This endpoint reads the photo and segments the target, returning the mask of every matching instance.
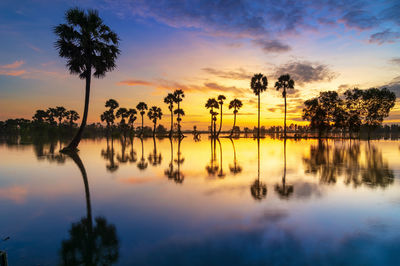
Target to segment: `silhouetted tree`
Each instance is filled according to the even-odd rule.
[[[222,111],[224,100],[227,98],[223,95],[219,95],[218,98],[218,103],[220,107],[220,124],[219,129],[217,134],[217,138],[218,137],[221,131],[222,127],[222,121],[223,111]]]
[[[41,124],[45,122],[47,120],[48,114],[46,111],[42,110],[37,110],[33,117],[32,116],[33,121]]]
[[[235,98],[235,99],[231,101],[229,105],[229,109],[234,109],[233,111],[234,117],[234,121],[231,133],[230,134],[230,138],[231,136],[232,138],[236,123],[236,116],[238,112],[238,111],[243,105],[240,99]]]
[[[126,131],[127,125],[126,118],[128,118],[129,114],[127,109],[123,107],[121,107],[117,110],[116,115],[117,116],[115,117],[120,118],[119,127],[123,134],[124,138],[126,138]]]
[[[54,32],[58,37],[55,46],[59,53],[59,56],[67,59],[67,66],[71,74],[77,74],[82,79],[86,79],[85,98],[85,103],[84,112],[81,125],[76,135],[68,146],[63,150],[76,150],[81,139],[87,120],[89,105],[90,86],[91,82],[92,71],[94,69],[93,76],[97,78],[104,77],[107,72],[113,70],[116,66],[115,61],[120,52],[118,48],[119,40],[117,34],[110,30],[108,26],[104,24],[97,11],[93,10],[86,11],[76,8],[67,10],[65,18],[67,23],[58,25],[54,28]]]
[[[141,157],[137,165],[137,166],[139,169],[140,170],[144,170],[148,167],[148,163],[146,161],[144,157],[144,149],[143,138],[140,138],[141,142]]]
[[[182,157],[181,148],[181,144],[182,140],[181,137],[178,141],[178,146],[177,157],[174,161],[177,166],[177,168],[174,172],[173,177],[174,175],[174,181],[177,183],[183,183],[184,178],[184,174],[181,171],[181,165],[184,163],[185,159],[186,158]]]
[[[51,107],[46,110],[47,115],[46,119],[47,117],[47,122],[51,125],[56,125],[57,123],[55,121],[55,117],[56,119],[57,112],[55,108],[51,108]]]
[[[267,89],[268,83],[267,77],[260,73],[258,74],[256,74],[252,77],[250,86],[253,91],[253,92],[258,98],[258,127],[257,138],[261,137],[260,136],[260,94]]]
[[[155,136],[157,120],[161,120],[163,114],[161,108],[157,107],[158,106],[154,106],[150,108],[147,114],[149,118],[153,123],[154,124],[153,129],[153,139]]]
[[[148,160],[152,166],[156,166],[160,164],[161,164],[162,160],[162,154],[157,152],[156,138],[154,136],[153,138],[153,152],[149,154],[148,159]]]
[[[286,139],[286,122],[287,104],[286,100],[287,94],[287,90],[292,89],[294,89],[294,82],[291,78],[289,74],[284,74],[286,75],[281,75],[278,79],[278,80],[275,84],[276,91],[277,90],[282,90],[282,95],[284,99],[285,114],[284,115],[284,136]]]
[[[293,186],[291,185],[287,185],[286,182],[286,137],[284,140],[284,165],[283,169],[282,186],[278,185],[279,184],[275,185],[275,190],[282,199],[288,199],[293,192]]]
[[[117,101],[113,99],[110,99],[106,101],[105,106],[107,108],[109,108],[109,110],[114,110],[118,108],[119,107],[119,103]]]
[[[54,108],[54,117],[58,119],[58,125],[61,126],[62,120],[66,117],[66,113],[67,111],[64,107],[60,106],[58,106]]]
[[[219,170],[218,177],[220,178],[224,178],[226,175],[223,170],[223,161],[222,146],[220,141],[218,137],[217,140],[219,144],[220,152],[220,172]]]
[[[183,110],[183,109],[180,108],[180,103],[183,99],[185,96],[184,92],[183,91],[179,89],[174,91],[174,98],[175,102],[177,105],[177,109],[174,110],[174,113],[177,114],[178,133],[178,137],[180,138],[184,136],[183,135],[181,131],[181,116],[183,116],[185,114]]]
[[[215,118],[216,114],[214,111],[214,108],[218,108],[220,106],[215,98],[209,98],[206,103],[205,106],[208,109],[210,109],[211,120],[210,131],[211,137],[214,137],[215,135],[215,131],[213,129],[213,122],[215,122],[214,116]]]
[[[128,124],[129,127],[131,132],[133,133],[134,131],[134,122],[136,121],[137,117],[136,118],[137,113],[136,109],[133,109],[131,108],[127,110]]]
[[[70,110],[66,112],[66,117],[69,122],[70,127],[73,128],[75,123],[74,122],[78,120],[80,118],[78,113],[77,112],[73,110]]]
[[[141,137],[143,137],[144,129],[144,118],[145,110],[147,110],[148,109],[147,104],[143,102],[139,102],[137,106],[136,107],[137,110],[139,111],[142,118],[141,135]]]
[[[171,124],[169,136],[171,138],[173,134],[173,122],[174,104],[176,100],[174,94],[172,93],[168,93],[168,94],[164,99],[164,103],[168,104],[168,108],[170,112],[171,118]]]

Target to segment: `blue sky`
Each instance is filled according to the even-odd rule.
[[[255,120],[255,100],[249,88],[249,76],[257,72],[266,73],[271,88],[263,96],[263,124],[281,123],[281,98],[273,89],[274,80],[279,73],[288,72],[296,79],[296,90],[289,100],[289,120],[299,122],[303,100],[318,94],[322,90],[343,90],[356,86],[362,88],[387,86],[400,96],[400,2],[396,1],[209,1],[46,1],[13,1],[3,0],[0,4],[0,33],[2,37],[0,53],[0,120],[12,117],[30,118],[35,110],[60,105],[83,112],[83,82],[76,77],[69,75],[63,59],[59,58],[53,45],[56,38],[52,32],[52,27],[64,22],[64,13],[69,7],[96,8],[103,19],[121,38],[121,54],[117,62],[118,68],[103,79],[93,81],[89,121],[97,121],[107,99],[115,98],[124,106],[131,108],[142,100],[151,105],[158,105],[167,111],[162,101],[165,94],[176,88],[183,88],[187,95],[183,106],[186,110],[185,127],[208,125],[208,113],[203,107],[207,98],[223,93],[227,95],[228,100],[236,96],[244,100],[243,115],[248,115],[245,122],[251,125]],[[397,104],[388,121],[400,121],[400,110]]]

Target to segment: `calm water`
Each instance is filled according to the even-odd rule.
[[[10,265],[75,265],[83,261],[89,265],[204,265],[322,265],[340,264],[363,265],[400,265],[400,143],[395,141],[346,141],[288,140],[285,144],[282,140],[262,139],[258,145],[257,140],[246,139],[211,141],[204,136],[196,143],[190,135],[180,143],[176,141],[146,139],[142,142],[137,138],[124,144],[119,140],[83,140],[78,157],[58,155],[59,143],[15,145],[0,143],[0,237],[9,239],[0,243],[0,249],[7,252]]]

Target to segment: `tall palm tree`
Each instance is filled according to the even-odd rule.
[[[153,123],[154,124],[153,129],[153,137],[155,137],[156,126],[158,118],[159,120],[161,119],[163,114],[161,108],[157,107],[158,106],[154,106],[150,108],[147,114],[149,118]]]
[[[84,11],[78,8],[72,8],[67,11],[65,16],[66,24],[60,24],[54,28],[54,32],[58,37],[55,46],[58,51],[59,56],[67,59],[67,66],[71,74],[77,74],[82,79],[86,79],[85,96],[85,103],[84,112],[81,125],[77,133],[68,146],[64,148],[64,151],[72,150],[76,150],[82,137],[87,120],[89,107],[89,102],[91,79],[92,75],[97,78],[104,77],[107,72],[113,70],[116,66],[115,61],[120,52],[118,48],[119,42],[118,36],[108,26],[104,24],[97,11],[93,10]]]
[[[111,110],[107,110],[103,112],[100,117],[102,122],[106,122],[108,132],[111,133],[112,127],[114,124],[115,117],[113,112]]]
[[[238,112],[238,111],[243,105],[241,101],[238,99],[236,98],[230,102],[229,105],[229,109],[234,109],[233,113],[234,115],[234,121],[232,129],[230,136],[231,138],[233,134],[233,133],[236,123],[236,116]]]
[[[73,127],[75,123],[74,122],[78,120],[80,118],[78,113],[77,112],[73,110],[70,110],[66,112],[66,117],[69,122],[71,128]]]
[[[223,113],[222,111],[224,100],[227,98],[223,95],[219,95],[218,98],[218,103],[220,107],[220,124],[217,136],[218,137],[221,131],[222,125],[222,119]]]
[[[278,80],[275,84],[276,91],[277,90],[281,90],[282,88],[282,95],[284,98],[284,105],[285,109],[284,116],[284,138],[286,138],[286,122],[287,104],[286,97],[288,88],[289,89],[294,89],[295,82],[294,84],[294,82],[291,78],[289,74],[284,74],[286,75],[281,75],[278,79]]]
[[[176,104],[177,102],[177,109],[173,112],[178,115],[177,116],[178,132],[178,136],[179,138],[183,137],[183,135],[181,131],[181,123],[180,125],[181,120],[181,116],[185,114],[184,113],[183,109],[180,108],[180,103],[183,99],[185,96],[183,90],[179,89],[180,90],[175,90],[173,94],[174,94],[174,99]]]
[[[126,129],[127,123],[125,119],[129,117],[128,110],[126,108],[122,107],[118,109],[116,113],[116,117],[121,119],[119,125],[121,132],[122,130],[125,139],[126,136]]]
[[[251,80],[251,88],[256,96],[258,96],[258,129],[257,136],[259,139],[260,135],[260,94],[267,89],[268,83],[267,77],[260,73],[254,75]]]
[[[173,111],[173,106],[176,100],[175,97],[176,96],[172,93],[168,93],[168,94],[164,99],[164,103],[168,104],[168,108],[170,112],[171,116],[171,124],[169,136],[171,139],[173,132],[173,115],[174,109]]]
[[[136,118],[137,113],[136,109],[133,109],[131,108],[127,110],[128,122],[128,124],[130,128],[131,133],[134,132],[134,122],[136,121],[137,117]]]
[[[213,123],[215,114],[214,109],[219,107],[217,100],[214,98],[209,98],[206,103],[205,106],[207,109],[210,109],[211,120],[210,121],[211,125],[210,126],[210,131],[211,137],[214,137],[215,133],[214,131],[213,133]]]
[[[139,102],[136,107],[137,110],[139,111],[142,118],[141,135],[141,137],[143,137],[144,131],[144,118],[145,110],[149,109],[148,108],[147,104],[143,102]]]

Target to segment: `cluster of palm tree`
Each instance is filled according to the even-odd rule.
[[[221,132],[222,127],[223,113],[223,107],[224,101],[227,98],[223,95],[218,95],[217,99],[213,98],[209,98],[204,106],[208,109],[210,109],[211,120],[210,131],[211,137],[216,138],[218,138]],[[233,109],[234,118],[234,122],[230,135],[231,138],[234,133],[235,128],[236,130],[236,116],[239,110],[243,105],[240,99],[234,98],[229,104],[229,109]],[[220,112],[220,120],[218,132],[216,129],[216,125],[218,113],[214,110],[219,110]]]
[[[110,99],[105,103],[105,107],[109,109],[105,111],[100,115],[101,121],[106,123],[107,130],[109,135],[112,135],[112,131],[115,126],[115,121],[117,118],[120,119],[118,126],[122,132],[125,138],[128,131],[133,132],[134,128],[134,123],[137,119],[136,115],[137,113],[136,109],[129,108],[129,109],[122,107],[118,108],[119,104],[116,100]]]
[[[63,124],[67,124],[71,127],[75,127],[75,121],[76,121],[80,118],[78,113],[76,111],[72,110],[67,110],[65,107],[59,106],[55,107],[51,107],[46,110],[37,110],[33,117],[32,118],[34,123],[42,124],[47,123],[51,125],[56,125],[60,126]]]
[[[174,134],[173,128],[174,114],[177,115],[177,137],[180,138],[184,137],[184,136],[181,129],[181,122],[182,118],[180,118],[186,114],[180,106],[180,104],[185,96],[184,92],[182,90],[178,89],[179,90],[176,90],[172,93],[168,93],[168,94],[164,99],[164,103],[166,103],[170,112],[170,121],[171,125],[170,128],[169,137],[171,138]],[[176,107],[174,110],[174,105],[176,105]]]
[[[254,93],[258,98],[258,120],[257,137],[260,138],[260,96],[262,92],[266,91],[268,85],[268,81],[267,77],[260,73],[254,75],[251,80],[250,86]],[[286,101],[288,90],[294,89],[294,82],[291,78],[289,74],[285,74],[280,76],[275,84],[275,90],[282,90],[282,96],[284,99],[284,106],[285,110],[284,121],[284,136],[286,139],[286,123],[287,103],[287,99]]]

